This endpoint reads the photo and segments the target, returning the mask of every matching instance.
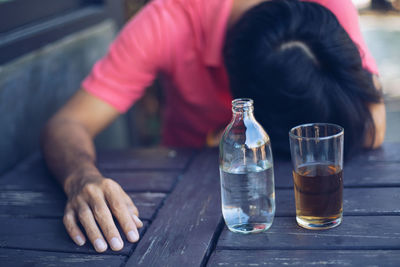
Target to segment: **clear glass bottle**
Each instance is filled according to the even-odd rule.
[[[245,233],[255,233],[265,231],[271,227],[275,213],[275,196],[273,162],[270,141],[269,137],[262,127],[255,119],[253,113],[253,99],[233,99],[232,104],[233,118],[226,128],[220,143],[220,154],[219,158],[220,166],[222,209],[224,220],[229,229],[234,232]]]

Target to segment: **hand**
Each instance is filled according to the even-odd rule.
[[[68,233],[77,245],[82,246],[86,241],[85,237],[78,226],[77,219],[81,223],[90,241],[97,252],[104,252],[107,248],[107,242],[113,251],[120,251],[123,247],[123,242],[114,222],[112,215],[117,219],[129,242],[137,242],[139,238],[139,234],[137,228],[144,226],[138,217],[138,211],[131,199],[123,190],[120,185],[111,179],[105,178],[97,171],[92,171],[90,174],[76,173],[67,178],[64,185],[68,198],[63,221]],[[105,242],[104,237],[108,241]]]

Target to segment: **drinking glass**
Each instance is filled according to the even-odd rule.
[[[296,221],[301,227],[309,229],[329,229],[337,226],[342,222],[343,204],[343,153],[344,131],[342,127],[334,124],[324,123],[314,123],[296,126],[289,131],[289,136],[293,171],[294,187],[296,207]]]

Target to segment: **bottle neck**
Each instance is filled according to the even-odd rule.
[[[240,99],[236,99],[232,101],[233,120],[239,120],[252,119],[254,118],[253,113],[254,109],[253,104],[253,100],[251,99],[246,98],[242,98]]]

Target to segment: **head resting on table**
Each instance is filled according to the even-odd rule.
[[[374,133],[374,124],[367,104],[380,102],[381,96],[374,86],[371,73],[363,69],[359,51],[355,45],[332,12],[320,5],[315,3],[285,0],[277,0],[264,2],[253,7],[244,13],[241,17],[228,31],[224,49],[224,59],[230,81],[233,98],[246,97],[255,99],[255,117],[263,126],[271,137],[272,146],[275,152],[287,153],[289,149],[288,131],[296,125],[312,122],[327,122],[339,124],[345,128],[345,153],[357,151],[362,147],[368,131]]]

